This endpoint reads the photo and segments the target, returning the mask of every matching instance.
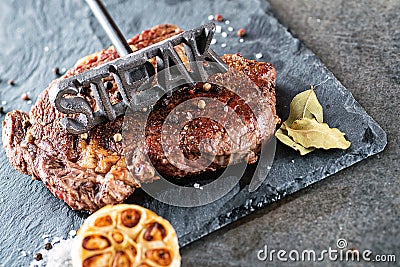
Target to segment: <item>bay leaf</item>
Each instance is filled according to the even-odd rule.
[[[292,123],[299,119],[306,118],[311,119],[315,118],[319,122],[323,122],[323,110],[321,105],[318,100],[313,88],[311,85],[311,89],[302,92],[295,96],[291,102],[290,107],[290,113],[288,118],[285,122],[286,125],[291,126]]]
[[[299,144],[295,142],[288,136],[287,131],[281,128],[277,130],[275,134],[276,138],[279,140],[284,144],[300,152],[300,155],[305,155],[315,150],[315,148],[306,148]]]
[[[331,128],[325,123],[320,123],[315,119],[304,118],[294,121],[289,127],[285,122],[284,124],[289,136],[297,143],[301,145],[306,148],[311,148],[311,147],[327,149],[336,148],[342,149],[346,149],[350,147],[351,143],[344,138],[345,134],[340,131],[336,128]]]

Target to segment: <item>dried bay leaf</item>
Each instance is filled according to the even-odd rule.
[[[285,122],[286,125],[291,126],[292,123],[299,119],[306,118],[312,119],[315,118],[319,122],[323,123],[323,110],[321,105],[318,100],[312,85],[310,89],[302,92],[295,96],[291,102],[290,107],[290,113],[289,117]]]
[[[335,148],[346,149],[352,144],[344,138],[344,134],[335,128],[331,129],[326,123],[323,123],[323,109],[319,102],[312,85],[310,89],[296,95],[291,102],[290,107],[290,112],[289,117],[276,132],[275,135],[282,143],[300,152],[301,155],[305,155],[315,150],[315,148],[322,148],[326,149]]]
[[[277,130],[275,134],[276,138],[282,142],[284,144],[300,152],[300,155],[305,155],[315,150],[315,148],[306,148],[299,144],[294,141],[288,136],[287,131],[282,129],[282,126],[281,128]]]
[[[288,134],[295,142],[307,148],[315,147],[316,148],[330,149],[333,148],[346,149],[350,147],[351,143],[344,138],[345,134],[341,132],[336,128],[331,128],[325,123],[320,123],[315,119],[304,118],[294,121],[289,127],[285,122],[284,124]]]

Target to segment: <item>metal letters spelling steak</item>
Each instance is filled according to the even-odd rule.
[[[231,141],[221,128],[210,121],[197,120],[190,124],[187,136],[181,132],[179,147],[187,158],[195,158],[198,153],[198,146],[205,137],[210,139],[209,148],[215,150],[216,160],[205,171],[213,171],[226,166],[225,158],[232,154],[237,154],[251,163],[255,162],[261,142],[268,139],[273,134],[278,118],[275,111],[275,70],[272,64],[248,60],[239,55],[226,55],[222,58],[228,66],[244,73],[259,87],[263,96],[259,101],[263,112],[259,122],[264,123],[262,128],[257,127],[257,121],[242,108],[245,103],[223,88],[214,87],[206,91],[199,85],[195,88],[184,88],[156,104],[147,121],[145,142],[131,143],[133,154],[137,151],[138,155],[129,155],[128,161],[118,135],[122,133],[124,117],[120,117],[115,121],[96,126],[87,133],[79,135],[71,135],[58,122],[67,115],[58,112],[50,102],[48,96],[49,89],[56,84],[54,80],[40,95],[36,103],[28,114],[17,110],[8,113],[3,122],[3,146],[10,161],[15,169],[36,179],[40,179],[55,196],[64,201],[72,208],[94,211],[108,204],[115,204],[124,201],[143,182],[150,182],[156,178],[153,165],[159,172],[170,176],[181,177],[190,174],[175,167],[165,158],[160,141],[160,128],[164,117],[180,99],[201,96],[208,96],[226,102],[228,106],[245,116],[246,126],[238,131],[249,137],[243,139],[251,153],[240,153],[241,151],[232,151],[227,144]],[[159,25],[128,40],[133,52],[182,32],[179,28],[173,25]],[[83,58],[60,79],[67,78],[113,60],[119,56],[112,47]],[[107,89],[112,105],[121,101],[116,85],[111,75],[103,81],[113,84]],[[90,87],[84,88],[80,93],[96,110],[96,105]],[[147,152],[151,164],[138,154]],[[184,57],[184,48],[178,48],[180,56]]]

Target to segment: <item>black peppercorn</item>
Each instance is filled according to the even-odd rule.
[[[25,93],[21,95],[21,99],[25,101],[29,100],[30,99],[28,94],[26,93]]]
[[[52,248],[52,244],[49,242],[45,244],[45,249],[47,250],[51,250]]]
[[[34,257],[35,260],[39,261],[43,259],[43,257],[41,253],[36,253]]]
[[[56,66],[53,70],[53,73],[58,76],[60,75],[60,69],[57,67]]]

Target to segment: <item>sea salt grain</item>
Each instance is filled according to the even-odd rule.
[[[68,235],[71,237],[74,237],[76,235],[76,231],[74,230],[70,230],[72,231],[69,231]]]
[[[243,43],[244,41],[244,39],[242,38],[238,40],[240,41],[238,42]]]
[[[66,240],[62,240],[57,246],[53,247],[53,249],[48,252],[47,259],[47,265],[45,266],[52,267],[67,267],[72,266],[72,262],[71,257],[70,255],[74,240],[72,239],[68,239]]]
[[[254,56],[258,59],[261,59],[263,57],[262,53],[258,53]]]
[[[38,253],[42,254],[43,258],[42,260],[38,261],[34,259],[30,263],[29,267],[72,267],[72,260],[70,255],[71,253],[71,249],[74,244],[74,239],[70,238],[68,239],[56,238],[52,242],[58,242],[51,250],[41,249]]]
[[[227,24],[230,24],[230,22],[231,21],[227,20],[226,19],[225,24],[229,25]]]
[[[221,33],[222,29],[222,27],[218,25],[217,25],[215,29],[216,34],[217,33]]]
[[[227,33],[226,32],[222,32],[221,35],[224,39],[225,38],[227,37]]]
[[[209,19],[210,21],[214,19],[214,16],[213,15],[209,15],[208,17],[208,21]]]
[[[211,44],[216,44],[217,40],[216,39],[212,39],[211,42]]]
[[[225,43],[224,43],[220,45],[222,46],[220,47],[224,48],[228,45]]]
[[[231,32],[235,29],[233,27],[229,27],[227,28],[229,32]]]

